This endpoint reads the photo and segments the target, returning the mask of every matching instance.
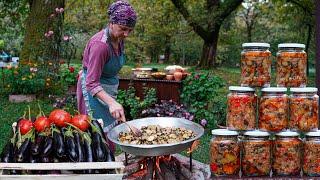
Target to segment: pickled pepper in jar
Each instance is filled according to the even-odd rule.
[[[302,163],[304,175],[305,174],[309,176],[320,176],[320,132],[319,130],[315,132],[310,132],[306,133],[303,148],[303,163]]]
[[[269,50],[270,44],[266,43],[244,43],[243,45],[242,43],[243,50],[241,53],[241,86],[260,87],[269,87],[270,85],[271,73],[271,53]]]
[[[254,131],[248,131],[244,133],[244,139],[242,142],[242,159],[241,164],[242,174],[245,176],[268,176],[270,175],[271,167],[271,161],[272,151],[271,147],[272,143],[269,137],[271,135],[267,132],[259,131],[260,130],[256,130]]]
[[[236,131],[232,131],[225,129],[214,129],[216,130],[212,130],[212,132],[213,138],[211,139],[210,146],[210,164],[211,174],[214,176],[239,176],[240,164],[240,146],[238,142],[238,134]]]
[[[317,88],[308,87],[306,88],[291,88],[290,90],[292,94],[289,97],[289,107],[290,111],[289,124],[289,128],[293,130],[303,131],[304,132],[311,131],[315,131],[317,130],[319,125],[318,118],[318,111],[319,97],[317,94]]]
[[[262,94],[259,101],[259,117],[258,124],[260,129],[263,130],[273,132],[277,132],[287,128],[288,124],[288,112],[289,104],[288,97],[286,94],[287,88],[273,87],[271,88],[262,88],[261,90]]]
[[[256,123],[256,115],[257,97],[255,93],[255,89],[248,87],[230,86],[229,89],[230,92],[227,97],[227,123],[228,129],[233,130],[251,130],[255,129]]]
[[[272,171],[275,176],[296,176],[300,174],[301,168],[301,161],[302,155],[301,151],[302,143],[297,132],[289,131],[285,131],[276,134],[276,138],[274,142],[273,149],[273,160]]]
[[[307,78],[306,74],[307,66],[307,55],[305,51],[304,52],[305,46],[304,44],[290,43],[286,43],[284,44],[279,44],[278,46],[277,59],[277,64],[276,83],[278,87],[305,87],[307,83]]]

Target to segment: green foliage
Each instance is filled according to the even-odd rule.
[[[142,101],[139,97],[138,98],[135,94],[136,90],[135,91],[134,87],[130,86],[127,90],[119,90],[117,97],[117,101],[124,107],[126,118],[131,120],[140,117],[140,115],[141,111],[155,104],[157,100],[156,95],[156,90],[153,88],[145,88],[144,91],[144,97]]]
[[[189,76],[183,81],[183,90],[181,96],[182,101],[188,106],[189,111],[195,115],[195,120],[199,122],[203,119],[207,119],[210,128],[216,128],[216,125],[221,122],[221,120],[225,119],[225,111],[226,111],[225,107],[226,101],[220,95],[222,91],[222,87],[224,87],[225,83],[220,77],[214,76],[207,72],[200,73],[193,73]]]
[[[60,78],[63,84],[68,85],[66,86],[71,86],[76,85],[77,81],[77,77],[79,70],[80,69],[73,66],[68,66],[70,67],[65,66],[61,66],[60,71]]]

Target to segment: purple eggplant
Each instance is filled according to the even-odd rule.
[[[43,146],[41,148],[41,154],[40,152],[41,157],[48,157],[52,151],[53,149],[53,139],[49,136],[45,136],[45,137],[43,141]]]
[[[15,161],[19,163],[28,161],[29,151],[29,149],[31,145],[31,141],[28,137],[27,139],[25,139],[19,148],[16,148],[15,157]]]
[[[60,131],[53,131],[53,143],[54,151],[57,157],[62,158],[64,155],[65,157],[65,148],[64,144],[63,137]]]
[[[31,154],[35,156],[40,154],[40,148],[42,143],[44,139],[44,136],[40,135],[37,135],[36,139],[35,137],[35,141],[31,143]]]
[[[14,146],[11,142],[10,140],[9,140],[2,151],[1,156],[1,162],[7,163],[11,163],[14,162]]]

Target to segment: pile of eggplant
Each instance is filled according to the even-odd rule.
[[[69,113],[61,109],[53,110],[47,118],[42,112],[32,121],[30,117],[30,107],[29,109],[29,120],[23,117],[13,124],[13,129],[12,136],[7,143],[1,153],[1,162],[8,163],[43,163],[66,162],[110,162],[115,161],[114,155],[110,150],[109,145],[100,123],[96,120],[92,120],[86,115],[76,115],[72,117]],[[8,170],[6,174],[45,174],[52,173],[56,174],[65,173],[69,173],[72,171],[33,171],[25,172],[14,170]],[[100,173],[114,173],[114,170],[79,170],[71,172],[73,173],[81,174]]]

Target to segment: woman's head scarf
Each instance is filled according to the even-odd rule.
[[[109,22],[112,23],[118,24],[133,28],[134,27],[136,23],[137,17],[136,13],[132,6],[127,2],[121,1],[117,1],[113,3],[112,3],[109,8],[108,11],[109,18]]]

